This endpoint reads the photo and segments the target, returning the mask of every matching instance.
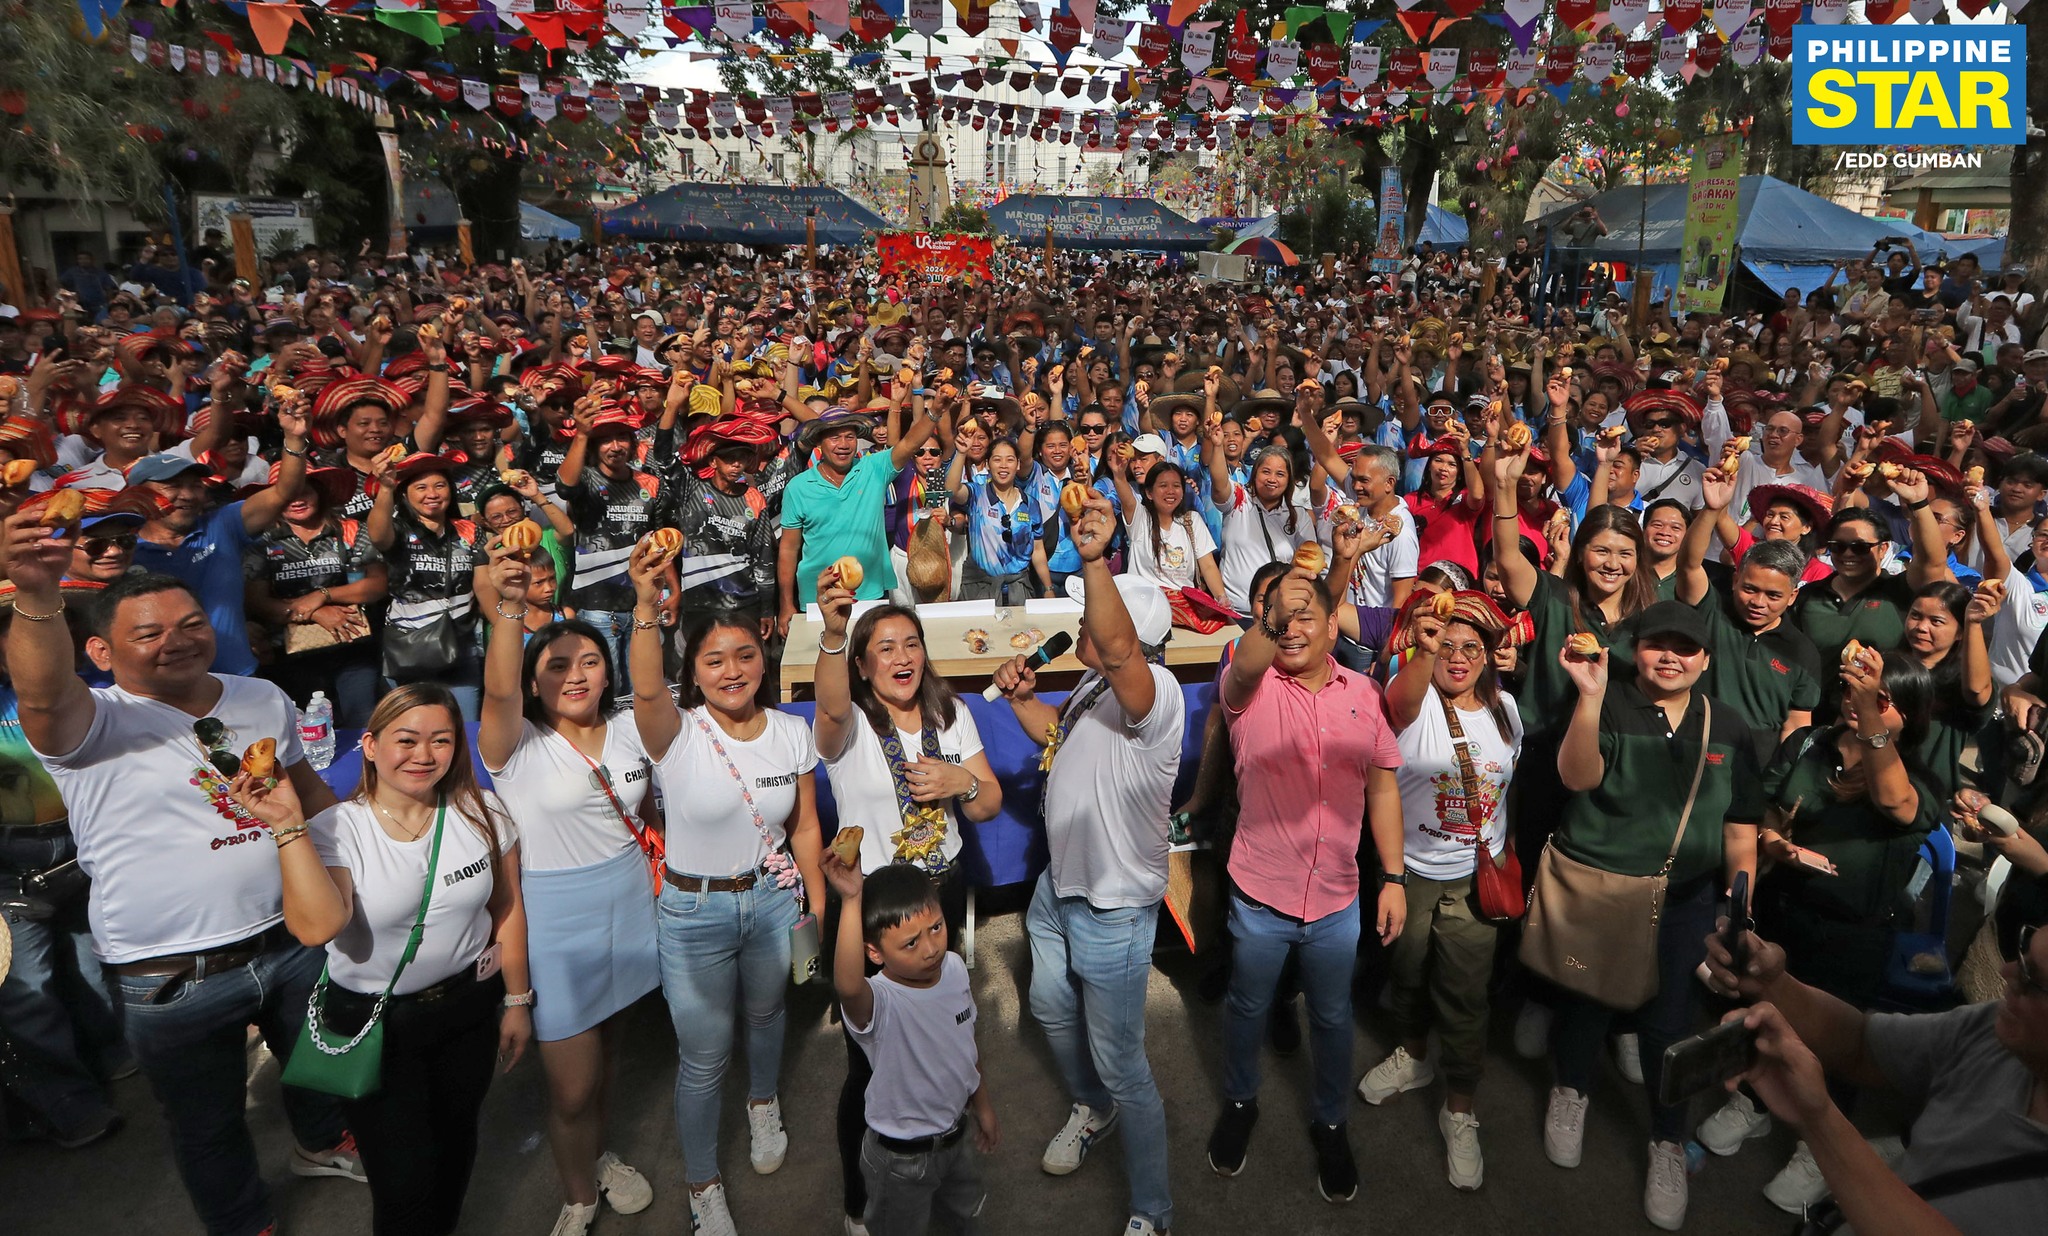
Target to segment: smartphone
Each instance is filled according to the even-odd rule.
[[[1659,1089],[1659,1103],[1676,1107],[1697,1092],[1722,1085],[1752,1068],[1757,1060],[1756,1040],[1757,1032],[1739,1020],[1733,1020],[1670,1046],[1664,1052]]]
[[[1747,934],[1753,927],[1750,906],[1750,877],[1748,871],[1738,871],[1732,881],[1727,922],[1723,935],[1723,943],[1731,959],[1731,968],[1738,974],[1743,972],[1748,963]]]

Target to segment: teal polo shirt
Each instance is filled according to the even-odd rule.
[[[888,492],[899,471],[889,450],[879,449],[856,461],[840,485],[833,485],[815,466],[792,479],[783,491],[781,527],[802,531],[803,548],[797,571],[798,604],[807,605],[816,600],[816,581],[823,571],[842,556],[854,556],[864,567],[864,579],[855,596],[864,600],[884,598],[895,585],[884,520]]]

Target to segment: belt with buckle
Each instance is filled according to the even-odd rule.
[[[754,888],[760,879],[760,872],[749,872],[738,876],[717,878],[693,875],[684,875],[664,867],[663,876],[666,883],[684,893],[746,892]]]
[[[941,1134],[909,1139],[897,1138],[875,1131],[875,1136],[880,1146],[894,1153],[903,1154],[920,1154],[948,1148],[960,1141],[967,1129],[967,1118],[964,1113],[952,1128]]]
[[[167,980],[187,979],[197,982],[210,976],[244,967],[271,950],[293,941],[282,923],[256,935],[219,948],[191,953],[174,954],[123,963],[115,963],[111,967],[117,974],[136,977],[161,977]]]

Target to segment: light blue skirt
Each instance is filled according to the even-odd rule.
[[[601,863],[573,869],[522,871],[522,890],[527,918],[529,969],[536,997],[533,1016],[536,1037],[543,1041],[561,1041],[591,1029],[660,986],[656,931],[656,910],[647,861],[636,845]]]

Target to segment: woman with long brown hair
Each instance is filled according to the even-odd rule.
[[[381,1084],[375,1092],[343,1103],[370,1181],[375,1236],[440,1236],[456,1228],[475,1159],[479,1113],[497,1060],[510,1070],[533,1038],[524,905],[520,897],[518,831],[496,797],[478,786],[458,705],[447,687],[418,682],[393,690],[376,707],[362,741],[363,777],[353,796],[307,823],[289,779],[254,776],[246,764],[231,785],[236,800],[267,825],[279,851],[286,927],[304,944],[327,946],[327,969],[309,1012],[325,1042],[343,1045],[380,1014],[384,1025]]]
[[[938,881],[944,915],[956,939],[965,908],[965,881],[959,867],[962,822],[990,820],[1001,808],[1002,790],[988,762],[973,717],[947,682],[930,668],[922,624],[913,610],[891,605],[872,607],[848,628],[854,597],[829,570],[819,581],[818,595],[823,624],[816,670],[816,743],[831,781],[841,829],[856,824],[864,830],[859,861],[864,874],[899,861],[918,866]],[[866,1127],[866,1090],[873,1071],[866,1053],[848,1037],[848,1075],[839,1100],[838,1128],[848,1221],[856,1224],[865,1210],[866,1192],[860,1169],[860,1142]]]

